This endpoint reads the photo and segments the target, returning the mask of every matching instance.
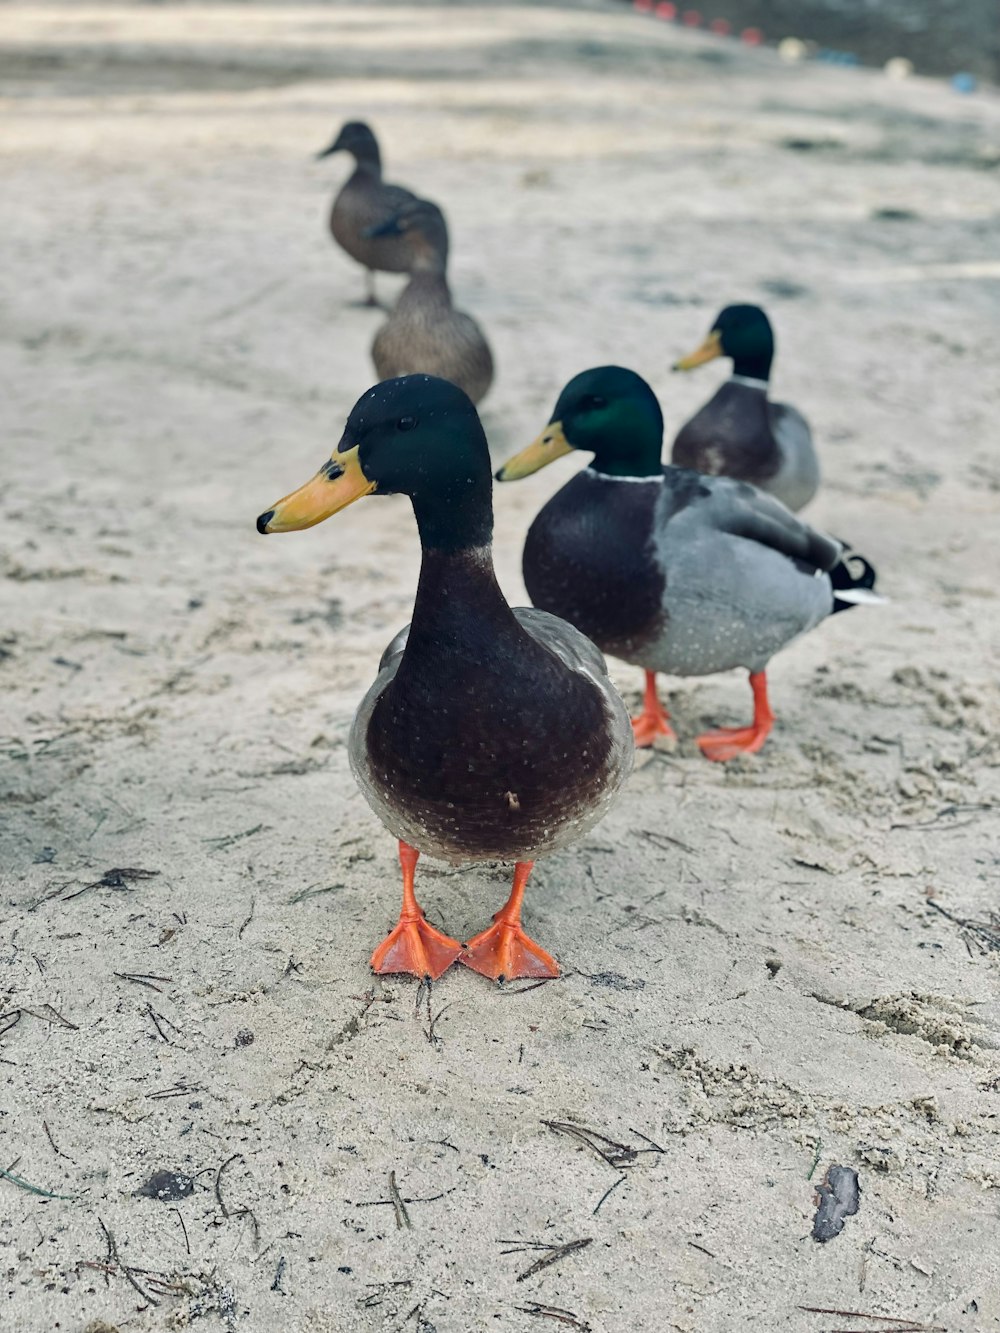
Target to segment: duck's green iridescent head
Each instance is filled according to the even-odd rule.
[[[593,468],[611,476],[656,476],[661,470],[663,420],[658,401],[650,386],[637,373],[619,366],[603,366],[582,372],[569,381],[558,398],[550,423],[534,442],[506,463],[495,475],[499,481],[519,480],[574,449],[594,454]]]
[[[331,457],[308,483],[283,498],[256,520],[261,534],[294,531],[313,526],[368,494],[407,494],[411,499],[424,547],[450,550],[489,544],[492,531],[491,485],[488,446],[475,408],[465,393],[451,382],[427,375],[411,375],[381,382],[360,397],[348,418],[342,438]]]
[[[774,353],[774,338],[770,320],[759,306],[743,304],[725,307],[716,319],[708,336],[696,351],[675,363],[673,369],[677,371],[692,369],[718,357],[729,357],[733,362],[733,374],[768,381]]]

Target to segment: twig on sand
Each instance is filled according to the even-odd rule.
[[[22,1009],[17,1009],[0,1015],[0,1037],[4,1036],[21,1020],[22,1014]]]
[[[982,953],[1000,951],[1000,918],[991,912],[987,921],[976,921],[956,915],[936,902],[933,897],[927,897],[927,905],[934,910],[959,927],[965,937],[971,936],[977,943]]]
[[[244,1160],[242,1154],[238,1152],[233,1154],[221,1164],[217,1171],[214,1184],[214,1194],[224,1218],[230,1218],[230,1212],[222,1196],[221,1187],[222,1176],[227,1168],[237,1159]]]
[[[388,1179],[390,1198],[394,1211],[397,1229],[413,1229],[413,1225],[396,1183],[395,1171],[391,1170]]]
[[[997,808],[993,803],[974,802],[953,804],[943,807],[933,816],[928,820],[917,822],[896,822],[889,825],[891,830],[912,829],[918,830],[936,827],[943,820],[958,814],[971,814],[975,817],[975,812],[991,811]],[[954,829],[964,827],[974,822],[974,817],[959,822],[953,823],[948,827]]]
[[[161,976],[154,974],[143,974],[125,973],[116,971],[112,974],[119,978],[148,988],[162,994],[162,987],[153,983],[157,982],[172,983],[173,978]]]
[[[75,1161],[66,1154],[60,1150],[55,1142],[47,1122],[43,1121],[43,1128],[53,1149],[57,1155],[62,1157],[67,1160],[76,1165]]]
[[[695,849],[688,844],[679,839],[663,833],[658,833],[648,830],[638,830],[638,836],[662,848],[664,843],[671,844],[689,854],[694,854]]]
[[[246,1163],[246,1160],[242,1153],[238,1152],[233,1154],[221,1164],[216,1173],[214,1188],[215,1196],[224,1218],[229,1219],[236,1219],[242,1217],[249,1217],[254,1230],[255,1241],[259,1243],[260,1235],[260,1229],[255,1213],[246,1204],[232,1210],[227,1206],[222,1196],[221,1185],[223,1174],[232,1163],[238,1159]]]
[[[593,1238],[584,1238],[556,1246],[540,1243],[528,1243],[518,1248],[544,1248],[550,1252],[534,1262],[523,1272],[517,1276],[516,1281],[521,1282],[529,1278],[572,1253],[584,1249],[592,1243]],[[506,1250],[504,1254],[517,1252],[515,1250]]]
[[[523,994],[547,985],[552,981],[559,979],[550,977],[541,979],[522,986],[512,986],[506,983],[502,983],[499,988],[498,993],[503,995],[512,996]]]
[[[833,1315],[841,1317],[878,1323],[887,1327],[877,1330],[867,1329],[865,1333],[947,1333],[947,1329],[942,1326],[926,1324],[911,1318],[905,1318],[888,1315],[845,1310],[833,1308],[799,1306],[798,1308],[806,1312]],[[830,1330],[830,1333],[858,1333],[858,1330]]]
[[[255,907],[255,897],[251,897],[250,910],[249,914],[240,926],[237,933],[237,939],[241,940],[245,930],[253,920]]]
[[[147,879],[156,877],[161,873],[157,870],[149,870],[131,867],[115,867],[106,872],[97,880],[89,883],[72,893],[64,895],[62,901],[69,901],[94,888],[105,887],[117,889],[124,889],[129,887],[131,881]]]
[[[410,1197],[402,1197],[395,1179],[395,1171],[390,1171],[389,1176],[389,1184],[390,1198],[356,1202],[356,1207],[367,1207],[390,1206],[395,1210],[397,1229],[414,1229],[406,1207],[407,1204],[433,1202],[441,1199],[452,1193],[455,1189],[448,1189],[432,1196]]]
[[[46,1002],[41,1007],[41,1011],[34,1010],[25,1006],[21,1006],[22,1012],[43,1021],[57,1024],[73,1031],[79,1031],[79,1026],[73,1023],[55,1009],[51,1004]]]
[[[216,850],[223,850],[245,839],[265,830],[267,826],[260,823],[252,828],[234,834],[208,838],[203,838],[202,842]]]
[[[594,1217],[608,1197],[628,1178],[623,1174],[603,1194],[595,1207],[591,1212]]]
[[[173,1206],[169,1209],[176,1214],[180,1223],[183,1234],[188,1255],[192,1254],[188,1235],[182,1214],[176,1206]]]
[[[651,1153],[662,1154],[665,1150],[639,1131],[630,1128],[631,1132],[651,1146],[647,1148],[635,1148],[621,1143],[595,1130],[567,1122],[543,1120],[542,1124],[556,1132],[573,1137],[590,1149],[616,1170],[621,1170],[634,1164],[640,1154]]]
[[[167,1044],[172,1044],[170,1039],[164,1031],[159,1021],[163,1016],[158,1014],[152,1007],[151,1004],[147,1004],[146,1013],[150,1017],[159,1036]]]
[[[821,1139],[816,1144],[815,1154],[810,1168],[806,1177],[807,1182],[811,1180],[820,1161],[823,1145]]]
[[[542,1120],[543,1124],[555,1132],[568,1135],[575,1138],[585,1146],[589,1148],[608,1164],[618,1170],[633,1165],[638,1155],[637,1150],[614,1140],[598,1132],[566,1122]]]
[[[113,1234],[100,1218],[98,1218],[99,1225],[104,1232],[108,1242],[109,1258],[114,1261],[122,1275],[147,1304],[156,1306],[160,1303],[143,1288],[135,1278],[131,1269],[123,1261],[118,1250],[117,1242]]]
[[[579,1331],[579,1333],[591,1333],[591,1325],[580,1320],[574,1313],[561,1308],[533,1303],[526,1306],[514,1307],[518,1310],[536,1316],[547,1318]]]
[[[429,1021],[425,1033],[430,1044],[434,1045],[441,1042],[442,1038],[436,1034],[435,1027],[446,1011],[452,1007],[455,1002],[453,1001],[445,1004],[432,1018],[430,1014],[429,999],[428,993],[428,1017]]]

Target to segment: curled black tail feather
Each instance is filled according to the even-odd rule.
[[[838,591],[864,590],[873,591],[876,583],[876,571],[869,561],[845,543],[841,542],[843,549],[840,561],[829,573],[834,593],[834,604],[832,614],[849,609],[858,604],[862,599],[841,598],[836,595]]]

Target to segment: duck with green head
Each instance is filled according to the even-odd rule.
[[[577,629],[540,610],[510,608],[497,584],[492,561],[492,485],[487,445],[475,408],[464,392],[444,380],[416,374],[379,384],[358,399],[334,453],[312,480],[261,515],[256,525],[262,534],[309,528],[366,495],[406,494],[411,499],[423,551],[412,622],[391,641],[353,723],[348,751],[354,774],[370,806],[399,841],[404,900],[398,924],[370,960],[375,971],[437,978],[456,960],[493,979],[558,976],[558,965],[521,927],[521,904],[533,861],[578,839],[606,813],[631,770],[633,747],[627,711],[609,680],[602,655]],[[490,926],[463,946],[428,925],[414,895],[414,870],[421,851],[457,863],[504,860],[516,862],[511,895]]]
[[[779,498],[790,509],[798,511],[814,497],[821,475],[808,421],[794,407],[768,399],[775,338],[769,319],[761,308],[745,304],[725,307],[716,319],[708,336],[697,350],[674,364],[674,371],[687,371],[720,357],[733,361],[732,375],[676,436],[671,454],[673,464],[711,475],[725,475],[749,482]]]
[[[858,556],[847,567],[840,544],[805,524],[774,498],[743,482],[661,464],[663,418],[654,392],[640,376],[622,367],[605,366],[577,374],[562,391],[549,424],[536,441],[497,471],[499,481],[516,480],[577,449],[593,457],[542,509],[529,529],[523,556],[523,577],[533,604],[576,625],[604,651],[646,669],[644,711],[632,721],[637,746],[674,734],[657,695],[656,673],[698,677],[744,666],[749,671],[755,714],[751,726],[717,730],[697,738],[707,759],[725,760],[761,749],[774,722],[767,695],[766,667],[774,653],[833,613],[859,601],[873,600],[874,570]]]

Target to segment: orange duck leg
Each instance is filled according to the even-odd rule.
[[[471,939],[462,953],[460,961],[475,971],[496,981],[522,978],[554,978],[559,976],[558,963],[525,933],[521,925],[521,908],[526,885],[533,866],[531,861],[516,862],[513,884],[508,901],[493,918],[495,924]]]
[[[632,720],[632,726],[637,748],[650,747],[658,736],[676,739],[669,722],[669,715],[659,700],[654,672],[645,670],[646,681],[642,714]]]
[[[463,952],[460,944],[428,924],[414,894],[414,877],[419,851],[399,840],[399,856],[403,877],[403,902],[398,924],[374,952],[371,959],[372,971],[381,974],[409,973],[422,979],[437,980]]]
[[[773,726],[775,720],[768,701],[766,671],[749,675],[754,701],[754,719],[750,726],[739,728],[721,728],[698,737],[698,743],[706,759],[718,762],[727,761],[741,754],[755,753],[761,749]]]

